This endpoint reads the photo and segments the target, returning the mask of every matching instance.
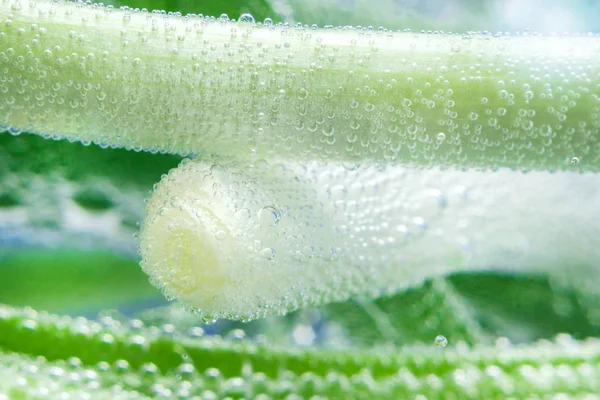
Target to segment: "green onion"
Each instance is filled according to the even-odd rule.
[[[600,211],[600,174],[535,171],[525,174],[505,169],[497,172],[406,168],[401,166],[348,168],[336,163],[261,162],[250,165],[213,165],[187,160],[163,178],[149,200],[140,236],[141,266],[168,298],[177,298],[209,320],[219,317],[247,320],[285,313],[299,308],[355,298],[372,298],[392,294],[430,279],[462,271],[496,271],[518,273],[563,274],[565,266],[571,266],[570,273],[585,277],[595,273],[600,253],[593,238],[597,231]]]
[[[11,0],[0,3],[0,124],[15,134],[24,131],[107,146],[192,155],[236,162],[278,158],[297,161],[322,160],[428,166],[596,171],[600,169],[598,133],[600,126],[600,40],[596,35],[558,36],[468,34],[463,36],[438,32],[427,34],[346,28],[316,30],[257,22],[248,14],[235,23],[230,19],[158,14],[79,3],[42,1],[28,2]]]
[[[358,398],[400,398],[424,396],[434,398],[453,396],[470,399],[542,396],[561,394],[582,397],[598,391],[600,346],[596,339],[579,342],[565,335],[559,336],[556,342],[541,342],[531,345],[508,346],[499,342],[500,347],[435,347],[415,346],[402,349],[341,350],[276,348],[246,341],[233,341],[212,337],[194,337],[182,332],[174,332],[168,327],[143,327],[138,320],[132,330],[109,318],[96,322],[80,318],[74,319],[3,307],[0,312],[0,359],[3,365],[0,377],[0,394],[8,392],[16,398],[47,398],[38,393],[85,392],[99,390],[104,397],[109,390],[128,398],[137,396],[189,398],[198,395],[207,398],[239,397],[252,398],[284,398],[292,395]]]

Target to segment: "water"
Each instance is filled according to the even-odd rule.
[[[279,25],[259,10],[227,9],[214,23],[227,24],[238,15],[236,41],[247,40],[242,25],[263,21],[264,29],[288,29],[291,38],[336,31],[332,24],[360,24],[354,46],[369,32],[380,32],[384,41],[371,45],[348,78],[358,100],[318,107],[338,93],[324,81],[322,93],[300,80],[296,86],[275,91],[278,103],[293,95],[299,104],[288,126],[301,134],[285,143],[325,155],[320,163],[289,167],[290,159],[261,163],[256,158],[270,159],[271,147],[252,147],[253,162],[234,172],[242,177],[208,193],[211,198],[249,204],[222,210],[234,223],[211,231],[224,254],[234,258],[239,250],[247,251],[262,285],[269,269],[294,274],[285,285],[269,289],[274,293],[283,289],[278,311],[288,311],[310,300],[301,286],[311,280],[331,289],[314,302],[341,298],[365,285],[370,288],[362,297],[249,322],[233,322],[196,314],[178,304],[168,307],[162,294],[152,286],[138,265],[136,233],[144,216],[144,201],[153,185],[181,159],[161,155],[172,148],[131,145],[139,153],[116,150],[105,138],[84,141],[89,147],[20,134],[30,129],[0,127],[10,132],[0,137],[0,302],[89,319],[61,319],[56,330],[43,331],[46,317],[29,309],[22,311],[14,332],[4,324],[12,310],[0,309],[0,326],[4,349],[19,351],[30,345],[32,354],[48,355],[47,360],[1,352],[0,400],[10,393],[57,398],[94,392],[96,398],[139,398],[139,393],[157,397],[201,398],[330,395],[370,393],[375,396],[445,396],[450,390],[467,399],[482,390],[504,398],[516,387],[534,386],[539,395],[590,391],[587,383],[597,369],[589,360],[597,351],[597,342],[576,340],[600,335],[595,275],[598,200],[596,176],[588,173],[595,161],[588,148],[560,138],[596,135],[595,120],[577,118],[583,92],[567,87],[562,92],[533,78],[515,85],[509,77],[497,77],[494,93],[474,96],[475,105],[462,111],[467,127],[454,124],[461,93],[420,85],[410,98],[397,98],[393,103],[377,102],[378,94],[399,83],[390,80],[374,86],[375,75],[356,72],[377,58],[395,23],[388,16],[399,15],[398,28],[456,29],[453,1],[436,8],[423,1],[405,14],[389,11],[398,4],[383,2],[377,8],[358,0],[349,14],[347,5],[324,1],[306,8],[293,2],[272,4],[275,11],[308,23]],[[374,150],[382,160],[397,160],[399,152],[426,144],[456,150],[490,148],[478,132],[500,132],[513,126],[527,138],[538,141],[539,161],[558,148],[564,150],[553,174],[538,171],[527,174],[499,168],[500,172],[416,170],[363,163],[355,159],[336,161],[326,150],[351,147],[358,153]],[[575,1],[569,14],[558,5],[531,13],[527,2],[501,2],[481,11],[467,9],[478,18],[458,22],[464,30],[530,28],[541,31],[590,30],[596,13]],[[58,96],[67,90],[96,91],[90,102],[119,102],[151,113],[160,110],[138,94],[119,98],[90,86],[62,80],[46,87],[57,95],[57,109],[89,110],[84,100]],[[127,9],[120,22],[130,27],[139,12],[157,20],[149,25],[148,36],[184,20],[192,28],[175,34],[171,43],[187,44],[203,35],[204,17]],[[272,369],[280,363],[257,359],[252,345],[278,350],[310,347],[316,355],[340,348],[336,361],[315,362],[305,369]],[[153,342],[183,339],[201,341],[213,359],[175,346],[173,366],[165,368],[160,359],[142,359]],[[67,51],[66,37],[45,47],[46,27],[26,26],[32,48],[41,42],[44,59],[75,63],[83,55]],[[434,369],[442,347],[445,360],[469,360],[466,346],[496,343],[501,346],[487,348],[482,366],[462,361],[445,374]],[[267,106],[248,119],[255,139],[274,133]],[[465,35],[448,48],[458,57],[474,48],[473,35]],[[394,356],[403,345],[407,360],[427,360],[425,369],[394,364]],[[77,346],[59,341],[73,333],[79,345],[107,350],[108,356],[92,352],[76,354]],[[433,130],[417,111],[434,109],[446,116]],[[317,62],[334,65],[351,52],[334,47]],[[520,349],[509,343],[533,343],[539,339],[552,339],[560,332],[572,332],[537,348]],[[180,114],[159,122],[160,134],[173,135]],[[247,300],[259,289],[243,280],[234,295]],[[244,89],[264,91],[262,76],[249,74]],[[508,152],[528,154],[522,137],[507,145]],[[144,68],[142,58],[124,60],[122,72]],[[393,283],[408,257],[405,291]],[[503,370],[498,354],[519,364],[515,374]],[[27,11],[32,5],[16,1],[6,3],[12,14]],[[349,112],[345,131],[325,121]],[[414,85],[423,66],[411,61],[406,66]],[[136,124],[122,124],[111,132],[119,137],[138,128]],[[233,347],[230,359],[218,359],[210,349]],[[407,136],[401,147],[384,141],[398,132]],[[378,376],[372,356],[394,370]],[[101,53],[84,55],[86,66],[101,62]],[[470,135],[468,144],[457,145],[456,129]],[[452,64],[446,63],[432,72],[449,75]],[[68,115],[60,121],[77,127],[81,120]],[[283,118],[276,121],[278,132],[288,132]],[[19,57],[12,44],[4,52],[7,57]],[[37,130],[49,138],[58,138],[44,126]],[[458,77],[451,84],[470,84],[468,77]],[[223,116],[235,116],[236,108],[226,107]],[[192,118],[185,121],[198,129],[206,129]],[[539,351],[551,360],[540,366]],[[89,6],[96,13],[120,13]],[[279,49],[291,49],[284,35]],[[543,107],[553,95],[561,102]],[[571,365],[563,361],[575,357],[583,361]],[[195,73],[203,72],[198,53]],[[232,235],[237,245],[223,248]],[[17,82],[30,89],[34,80]],[[409,49],[423,49],[417,39]],[[132,46],[130,36],[120,44]],[[5,21],[0,33],[14,22]],[[173,60],[186,52],[172,52]],[[120,354],[119,342],[129,350]],[[250,316],[232,313],[244,321]],[[168,370],[169,378],[156,379]],[[88,125],[98,128],[107,121]]]

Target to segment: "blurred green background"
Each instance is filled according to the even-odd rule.
[[[134,234],[144,206],[144,198],[161,175],[179,163],[179,157],[86,146],[62,141],[50,141],[37,136],[0,134],[0,146],[2,165],[0,184],[3,202],[0,211],[0,303],[93,318],[112,309],[122,318],[137,316],[156,324],[177,322],[179,326],[197,326],[203,322],[176,304],[170,307],[160,292],[151,286],[138,264]],[[206,328],[207,332],[222,333],[242,327],[248,334],[268,334],[270,342],[306,344],[338,344],[360,346],[391,343],[400,344],[433,341],[438,334],[445,334],[451,342],[483,343],[493,341],[496,336],[505,336],[516,342],[529,342],[567,332],[578,338],[599,335],[600,329],[589,316],[595,309],[578,288],[551,277],[470,273],[437,280],[392,297],[371,301],[357,300],[325,306],[317,310],[303,310],[282,318],[272,318],[247,324],[224,322]],[[294,331],[306,328],[313,337],[309,342],[295,338]]]
[[[74,315],[95,316],[113,309],[122,317],[137,315],[156,324],[176,320],[181,326],[201,324],[194,314],[185,312],[177,305],[170,308],[160,292],[151,286],[138,265],[135,234],[143,212],[144,199],[161,176],[180,162],[180,157],[135,152],[50,140],[27,134],[15,136],[3,132],[0,136],[0,303]],[[393,297],[370,301],[357,300],[243,325],[247,333],[269,335],[271,341],[304,345],[333,343],[360,346],[390,343],[403,344],[421,341],[431,343],[438,334],[445,334],[451,342],[482,343],[492,341],[498,336],[505,336],[516,342],[528,342],[541,338],[550,338],[560,332],[568,332],[578,338],[600,335],[596,303],[571,282],[544,276],[517,276],[486,274],[462,274],[431,282]],[[337,25],[384,26],[393,29],[470,31],[483,30],[598,31],[600,4],[590,0],[564,1],[497,1],[451,0],[447,1],[383,0],[378,2],[358,0],[264,0],[200,1],[132,0],[120,5],[210,15],[228,14],[231,19],[250,11],[259,22],[268,17],[281,21]],[[241,323],[222,322],[215,326],[206,328],[208,332],[224,332],[239,328]]]

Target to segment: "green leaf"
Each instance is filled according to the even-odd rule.
[[[401,350],[356,350],[334,351],[323,349],[294,350],[269,347],[244,341],[229,341],[211,337],[189,338],[177,333],[163,333],[158,329],[150,327],[132,331],[109,319],[102,320],[103,324],[82,319],[71,319],[3,307],[0,319],[0,348],[4,351],[0,390],[21,392],[22,396],[53,379],[63,386],[69,378],[73,388],[82,388],[69,372],[71,368],[76,376],[91,370],[86,379],[97,382],[94,386],[107,389],[117,384],[122,390],[153,396],[188,389],[186,397],[209,390],[218,396],[255,397],[261,393],[280,398],[293,393],[309,397],[313,395],[360,398],[393,398],[422,395],[432,397],[486,398],[510,395],[520,397],[558,393],[581,396],[594,390],[600,353],[600,345],[596,339],[578,343],[562,335],[555,344],[548,342],[500,349],[482,346],[471,349],[461,348],[408,347]],[[45,357],[33,363],[30,358],[13,356],[10,352]],[[14,375],[33,381],[30,386],[21,385]],[[29,374],[22,369],[29,365],[38,368],[39,373]]]
[[[395,343],[399,346],[421,342],[432,343],[437,335],[444,335],[451,344],[461,342],[473,345],[489,343],[499,337],[504,337],[515,343],[530,343],[543,339],[550,339],[563,332],[568,332],[578,339],[600,336],[600,327],[588,312],[598,307],[595,302],[582,303],[577,299],[580,287],[563,282],[562,289],[550,284],[551,279],[546,276],[516,275],[492,273],[457,273],[445,278],[428,282],[421,287],[414,287],[398,295],[372,300],[343,302],[329,305],[321,309],[328,322],[342,327],[344,338],[355,346],[370,346],[377,344]]]
[[[109,180],[112,185],[124,186],[127,191],[137,190],[140,195],[146,195],[164,173],[177,166],[182,158],[173,155],[153,154],[142,152],[132,152],[121,149],[103,148],[96,146],[83,146],[79,143],[64,141],[47,140],[37,135],[24,135],[16,137],[5,133],[0,135],[0,190],[10,191],[18,200],[9,202],[11,206],[25,203],[35,189],[34,185],[36,179],[50,180],[54,178],[67,181],[84,189],[98,180]],[[109,203],[118,203],[118,199],[110,198]]]
[[[180,157],[89,146],[63,141],[50,141],[34,135],[13,136],[0,133],[0,248],[10,252],[29,246],[86,250],[109,250],[132,257],[137,254],[134,235],[143,216],[143,203],[154,183],[166,172],[180,163]]]

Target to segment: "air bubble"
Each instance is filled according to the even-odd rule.
[[[330,137],[334,134],[335,130],[333,125],[327,125],[322,128],[322,132],[324,136]]]
[[[540,126],[540,135],[544,137],[548,137],[552,135],[552,128],[550,125],[546,124]]]
[[[442,335],[437,335],[434,341],[434,342],[437,347],[443,348],[447,346],[448,345],[448,341],[446,337]]]
[[[264,226],[275,226],[279,224],[281,218],[281,214],[279,210],[272,206],[266,206],[260,210],[258,215],[259,223]]]
[[[22,132],[21,130],[13,127],[10,127],[7,129],[9,133],[10,134],[14,136],[17,136],[21,134]]]
[[[251,23],[251,24],[255,23],[255,19],[252,15],[248,13],[245,13],[241,15],[238,20],[240,22],[247,23]]]
[[[308,96],[308,90],[304,88],[299,88],[297,94],[298,99],[303,100],[305,100]]]
[[[276,253],[277,252],[273,249],[268,247],[267,248],[263,248],[263,249],[259,251],[260,256],[265,259],[268,260],[274,260]]]

